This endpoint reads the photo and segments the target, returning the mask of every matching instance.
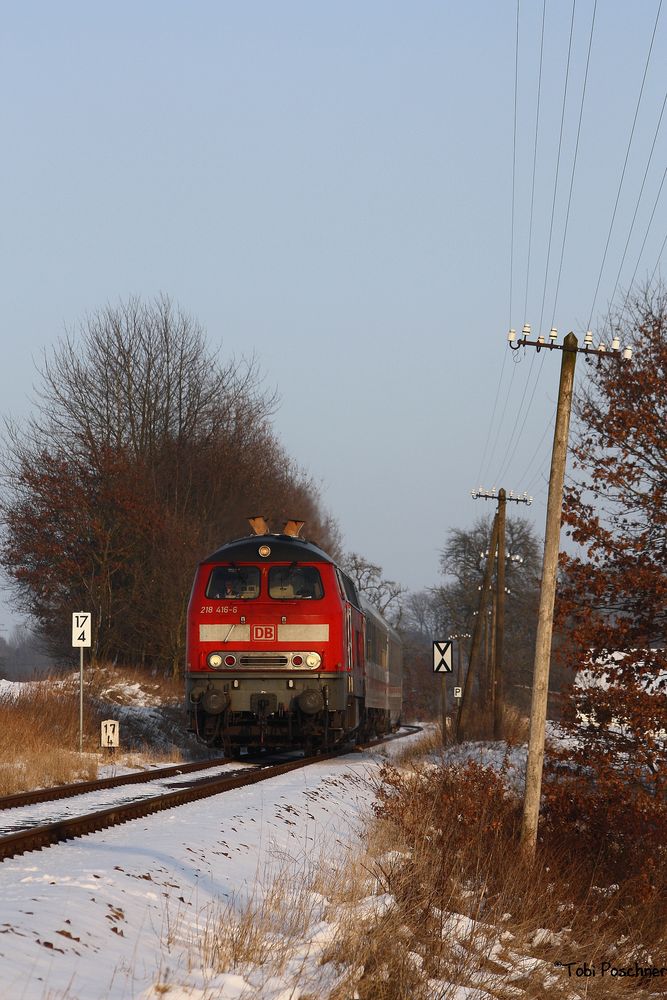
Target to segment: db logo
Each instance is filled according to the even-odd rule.
[[[276,627],[273,625],[254,625],[252,629],[252,639],[258,641],[275,641],[276,637]]]

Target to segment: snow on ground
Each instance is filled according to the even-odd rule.
[[[323,762],[261,783],[0,863],[0,996],[18,1000],[154,1000],[279,1000],[326,996],[345,970],[330,959],[346,919],[346,905],[334,906],[307,885],[315,867],[340,865],[356,849],[360,827],[373,798],[372,783],[382,763],[418,735],[378,749]],[[505,997],[536,996],[535,989],[562,986],[570,1000],[582,996],[547,962],[521,949],[507,928],[495,927],[454,912],[442,914],[443,931],[455,955],[474,958],[478,972],[468,970],[468,986],[429,980],[433,997],[446,995],[449,1000],[492,1000],[501,985]],[[293,936],[285,923],[266,931],[270,943],[284,944],[282,965],[239,953],[236,963],[221,972],[203,952],[200,941],[219,941],[221,925],[230,928],[248,900],[259,904],[277,878],[287,901],[278,920],[301,905],[307,916]],[[509,785],[522,790],[527,748],[480,742],[448,748],[444,755],[450,762],[472,759],[505,770]],[[351,905],[358,923],[391,910],[396,901],[386,892]],[[552,932],[538,928],[528,951],[539,950]],[[559,739],[559,728],[551,726],[550,739]],[[487,962],[492,959],[496,972],[490,976]],[[423,958],[412,955],[418,968]]]
[[[524,794],[527,751],[527,744],[511,746],[502,741],[479,741],[451,745],[444,751],[444,758],[448,764],[463,764],[471,760],[485,767],[491,767],[499,772],[504,768],[506,786],[520,797]],[[546,739],[547,747],[552,746],[562,748],[575,745],[577,741],[575,737],[554,721],[546,721]]]
[[[7,680],[3,678],[0,678],[0,697],[7,697],[14,698],[18,696],[22,690],[38,682],[19,682]]]
[[[230,772],[237,773],[253,765],[221,761],[221,765],[187,777],[176,776],[150,781],[150,772],[155,766],[147,768],[147,781],[103,789],[58,800],[17,807],[0,811],[0,836],[37,825],[44,825],[75,816],[81,816],[114,806],[156,796],[173,790],[201,777],[210,778]],[[127,773],[136,773],[136,768],[120,768],[112,768],[116,774]],[[100,768],[99,778],[107,776],[103,772],[110,769]]]
[[[248,980],[237,974],[217,975],[201,968],[193,940],[221,904],[252,897],[278,871],[293,870],[295,879],[303,880],[305,869],[323,855],[340,858],[354,842],[358,821],[372,797],[367,780],[377,771],[384,756],[367,752],[326,762],[197,803],[0,863],[0,965],[2,969],[2,995],[18,1000],[80,1000],[144,998],[157,996],[152,987],[166,979],[193,987],[194,993],[170,991],[171,1000],[181,996],[229,998],[242,996],[285,997],[285,982],[261,983],[261,968]],[[332,930],[315,908],[311,940],[303,946],[320,953]]]

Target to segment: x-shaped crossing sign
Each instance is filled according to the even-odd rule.
[[[447,673],[451,673],[453,669],[452,660],[452,645],[451,641],[433,641],[433,668],[434,672]]]

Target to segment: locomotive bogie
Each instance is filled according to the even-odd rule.
[[[256,711],[252,700],[262,696],[281,714],[295,710],[304,692],[318,691],[322,700],[322,709],[326,704],[331,711],[341,711],[347,707],[347,692],[342,675],[333,675],[324,682],[319,678],[305,678],[301,676],[258,678],[252,675],[239,673],[232,679],[212,676],[189,684],[188,698],[191,705],[196,705],[204,698],[204,703],[213,701],[211,691],[215,693],[215,701],[236,712]],[[216,713],[207,709],[212,714]]]
[[[233,749],[242,746],[249,748],[280,748],[309,743],[323,745],[326,737],[332,739],[345,733],[348,705],[345,678],[339,675],[328,678],[325,684],[321,678],[287,677],[258,677],[247,674],[237,674],[233,679],[212,677],[193,683],[190,694],[193,728],[208,742],[213,735],[216,741]]]

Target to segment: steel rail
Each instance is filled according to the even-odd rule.
[[[90,781],[85,781],[22,792],[0,797],[0,810],[7,809],[70,797],[94,791],[138,783],[143,783],[219,766],[231,762],[226,758],[220,758],[171,766],[158,769],[133,772],[128,774]]]
[[[130,820],[142,818],[167,809],[187,804],[231,790],[251,785],[315,763],[336,758],[349,753],[348,748],[274,765],[248,770],[247,774],[226,777],[214,776],[185,789],[171,792],[76,817],[67,818],[56,822],[13,833],[0,838],[0,861],[124,823]],[[410,731],[385,738],[390,740],[415,734],[419,727],[409,727]],[[355,750],[360,751],[382,745],[384,740],[357,746]]]

